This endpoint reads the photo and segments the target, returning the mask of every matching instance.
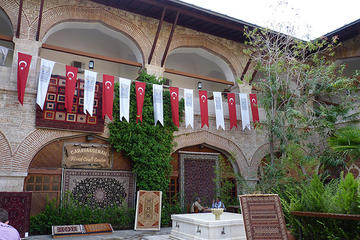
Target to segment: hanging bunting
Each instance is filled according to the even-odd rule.
[[[250,121],[248,103],[247,94],[243,93],[239,93],[240,101],[241,112],[242,124],[242,130],[245,130],[245,128],[251,129],[250,126]]]
[[[230,123],[230,130],[235,126],[237,129],[237,121],[236,106],[235,93],[229,93],[227,94],[228,102],[229,115]]]
[[[259,118],[258,105],[257,98],[256,94],[249,94],[250,101],[252,114],[254,125],[255,129],[257,125],[258,122],[259,124]]]
[[[144,82],[135,82],[136,95],[137,105],[137,110],[136,123],[137,123],[139,119],[142,123],[142,115],[143,105],[145,93],[146,83]]]
[[[193,101],[193,90],[191,89],[184,89],[185,107],[185,128],[186,126],[186,129],[189,124],[193,129],[194,123],[194,118]]]
[[[155,126],[159,120],[162,126],[164,126],[163,119],[163,85],[153,84],[153,102],[154,114],[154,118]]]
[[[119,78],[119,105],[120,117],[120,121],[122,121],[123,116],[129,123],[129,119],[130,99],[130,94],[131,80],[123,78]]]
[[[40,107],[42,111],[45,101],[47,93],[49,83],[55,62],[49,60],[43,59],[41,59],[41,60],[40,70],[38,83],[37,96],[36,102]]]
[[[178,127],[179,127],[179,89],[176,87],[170,87],[170,99],[171,103],[172,119],[174,124]]]
[[[92,117],[93,113],[94,97],[96,81],[97,77],[97,72],[89,71],[90,70],[85,70],[84,79],[84,108],[83,110],[86,115],[86,112],[88,112]]]
[[[214,102],[216,117],[216,126],[218,130],[220,126],[224,131],[225,129],[224,119],[223,108],[221,92],[213,92],[214,98]]]
[[[113,106],[113,102],[114,94],[113,96],[114,90],[114,76],[112,76],[104,74],[103,77],[103,83],[102,98],[103,96],[102,103],[102,115],[103,119],[105,119],[105,115],[107,115],[111,121],[112,119]]]
[[[17,85],[18,95],[18,99],[21,104],[23,104],[23,102],[25,91],[28,75],[30,67],[32,56],[30,55],[19,52],[18,53],[18,60],[17,79]]]
[[[1,46],[0,47],[0,66],[4,66],[5,64],[6,59],[8,54],[9,49],[5,47]]]
[[[75,67],[70,66],[66,65],[66,76],[65,95],[65,107],[68,113],[72,111],[73,100],[75,91],[75,89],[77,78],[78,69]]]
[[[207,91],[201,90],[199,90],[199,100],[200,104],[201,122],[201,128],[205,125],[207,125],[209,128],[208,113],[208,104]]]

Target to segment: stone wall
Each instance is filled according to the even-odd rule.
[[[28,167],[35,154],[44,146],[58,138],[77,135],[81,133],[63,131],[35,129],[35,105],[37,85],[36,68],[39,62],[37,57],[45,34],[54,26],[59,23],[69,21],[76,21],[99,22],[130,37],[136,44],[143,55],[143,59],[147,60],[157,28],[158,20],[105,6],[87,0],[69,0],[45,1],[40,36],[40,41],[34,41],[37,29],[40,0],[24,0],[21,26],[20,39],[14,38],[15,47],[13,51],[22,51],[33,55],[33,60],[31,66],[25,94],[24,105],[20,104],[17,99],[17,81],[16,77],[17,61],[16,53],[14,56],[11,67],[0,67],[0,164],[0,191],[23,191],[23,180],[27,173]],[[216,130],[214,117],[210,117],[210,129],[201,129],[199,115],[195,115],[195,129],[185,129],[183,125],[176,134],[176,140],[177,146],[174,151],[183,147],[204,143],[223,150],[234,157],[241,174],[250,181],[256,181],[257,164],[266,152],[266,149],[259,154],[258,148],[265,145],[264,136],[254,131],[245,132],[241,131],[241,124],[239,120],[239,128],[230,131]],[[199,47],[219,56],[230,66],[235,78],[240,77],[248,59],[243,53],[244,45],[214,36],[177,26],[169,51],[181,47]],[[160,66],[161,59],[167,42],[171,27],[170,23],[164,23],[157,44],[151,64],[146,68],[160,76],[163,70]],[[18,7],[19,1],[13,0],[0,0],[0,5],[11,21],[14,31],[17,26]],[[250,93],[250,88],[246,86],[236,86],[245,91]],[[102,137],[108,137],[108,131],[106,130]],[[226,118],[226,128],[229,129],[229,122]]]

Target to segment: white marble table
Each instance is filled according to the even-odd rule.
[[[169,235],[170,239],[183,240],[204,240],[211,239],[234,240],[246,240],[245,227],[244,229],[243,218],[241,214],[231,213],[225,212],[220,216],[220,220],[215,220],[215,216],[211,213],[182,214],[176,214],[171,216],[172,222],[172,228],[170,236]]]

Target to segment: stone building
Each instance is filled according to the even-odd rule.
[[[251,93],[251,86],[237,83],[235,79],[241,79],[245,73],[252,73],[252,64],[242,50],[245,49],[243,31],[245,26],[256,27],[252,24],[175,0],[124,0],[120,1],[88,0],[0,0],[0,45],[11,49],[4,66],[0,67],[0,191],[33,191],[33,203],[32,210],[34,214],[42,208],[47,197],[61,197],[61,182],[64,186],[64,169],[65,147],[70,144],[108,145],[108,132],[106,128],[103,132],[82,131],[75,129],[62,129],[38,126],[36,98],[39,64],[41,57],[56,62],[53,75],[65,76],[65,64],[87,69],[91,60],[94,64],[94,71],[99,72],[97,81],[101,82],[103,73],[135,80],[140,69],[144,68],[148,73],[169,79],[169,85],[179,87],[181,96],[183,87],[197,90],[200,83],[203,90],[242,93]],[[257,182],[257,171],[260,161],[268,153],[268,145],[263,135],[255,130],[242,131],[241,126],[239,106],[237,111],[238,127],[230,130],[227,107],[224,107],[226,130],[216,129],[213,101],[209,99],[209,112],[210,128],[200,128],[200,107],[195,105],[195,128],[185,128],[184,123],[175,134],[176,146],[173,150],[174,168],[169,189],[172,194],[180,193],[184,194],[184,185],[188,183],[186,177],[186,161],[207,165],[212,164],[221,156],[234,159],[231,163],[234,173],[241,175],[248,183],[253,184]],[[27,83],[24,104],[20,104],[17,99],[17,51],[31,54],[33,58]],[[131,161],[121,154],[110,150],[111,163],[106,170],[119,171],[131,171]],[[358,31],[347,39],[344,46],[350,45],[351,50],[345,49],[337,54],[342,57],[359,57],[359,45],[355,40],[360,38]],[[83,78],[83,73],[79,72],[78,78]],[[264,116],[260,108],[260,119]]]

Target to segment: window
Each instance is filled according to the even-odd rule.
[[[170,177],[169,189],[167,195],[168,195],[169,203],[174,204],[178,199],[177,200],[178,188],[178,178],[176,177]]]
[[[44,175],[34,174],[30,174],[26,177],[25,182],[25,189],[26,191],[45,192],[58,192],[60,189],[60,175]]]

